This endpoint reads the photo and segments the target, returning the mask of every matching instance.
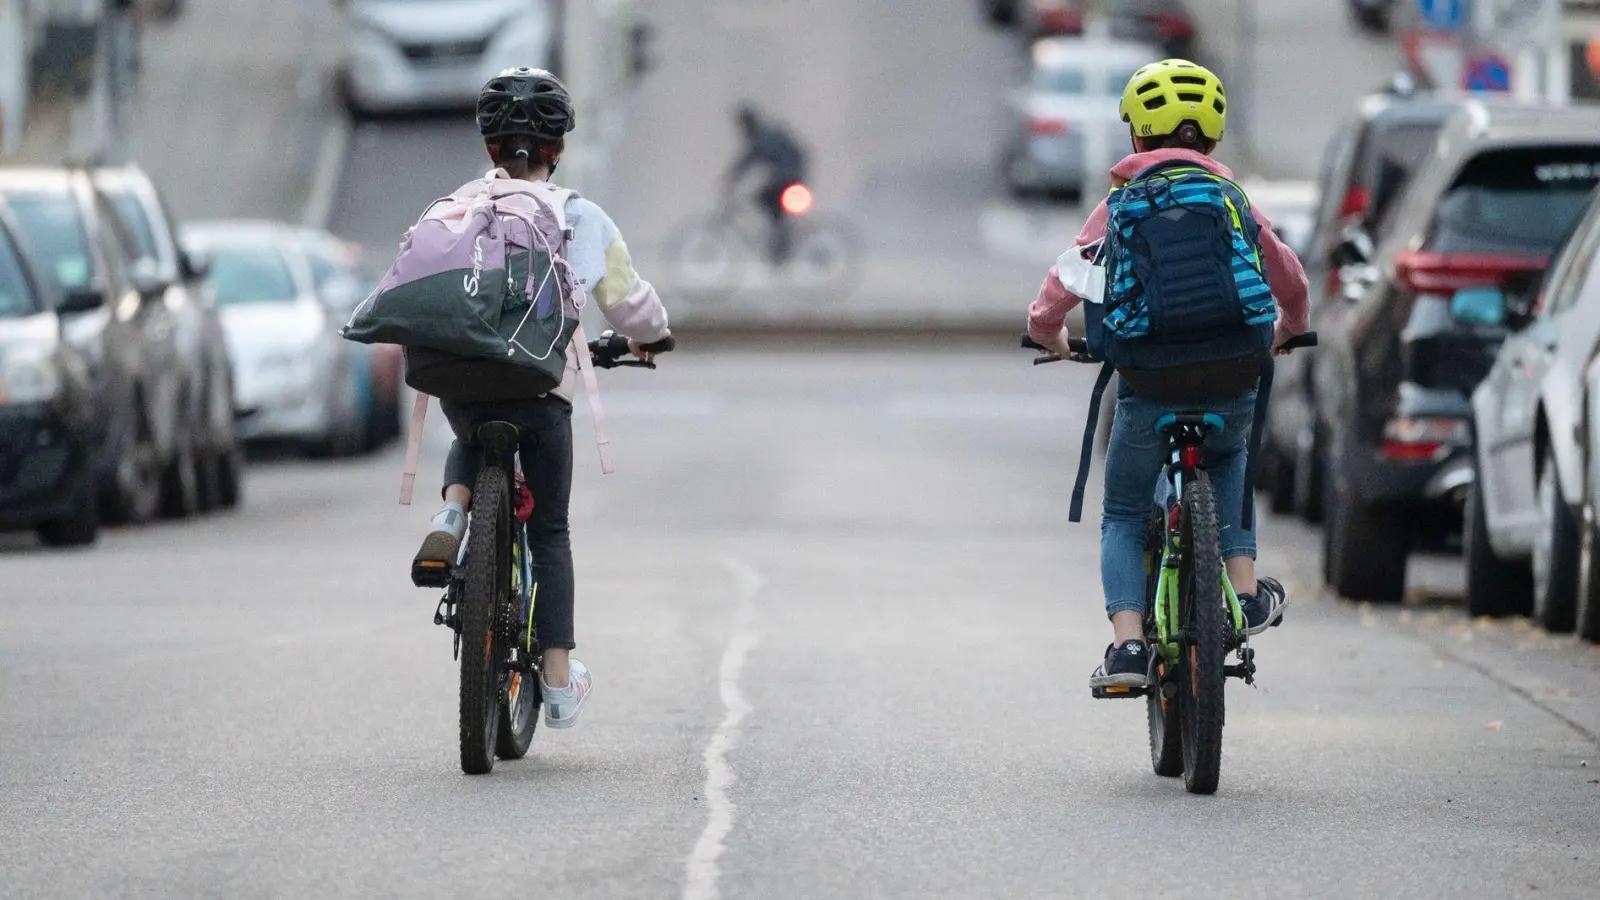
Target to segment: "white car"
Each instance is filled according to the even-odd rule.
[[[1314,183],[1306,181],[1289,181],[1247,179],[1239,183],[1253,206],[1268,216],[1280,238],[1297,254],[1305,253],[1314,226],[1317,200],[1317,189]]]
[[[1122,92],[1136,70],[1161,56],[1159,49],[1144,44],[1095,38],[1049,38],[1034,44],[1028,84],[1015,93],[1012,105],[1015,121],[1003,162],[1005,179],[1015,195],[1064,191],[1075,196],[1092,195],[1109,187],[1109,168],[1132,151],[1128,125],[1121,121],[1119,109]]]
[[[549,67],[555,42],[554,19],[545,0],[341,0],[349,35],[338,79],[346,103],[353,114],[470,106],[485,83],[503,69],[516,66]]]
[[[339,455],[357,452],[365,447],[365,408],[369,406],[360,349],[337,334],[342,323],[317,292],[315,274],[293,227],[284,224],[252,221],[216,221],[186,226],[183,237],[187,248],[210,261],[206,281],[220,311],[224,337],[234,370],[234,401],[237,433],[242,440],[255,442],[282,441],[297,443],[314,452]]]

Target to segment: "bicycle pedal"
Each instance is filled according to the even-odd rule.
[[[443,588],[449,586],[452,572],[449,564],[441,561],[419,560],[413,562],[411,573],[411,579],[414,586],[421,588]]]
[[[1149,688],[1139,687],[1113,685],[1111,686],[1095,687],[1091,688],[1092,696],[1096,699],[1136,699],[1144,696],[1149,693]]]

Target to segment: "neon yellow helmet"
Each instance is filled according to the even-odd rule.
[[[1224,132],[1226,116],[1226,96],[1220,79],[1208,69],[1190,61],[1179,59],[1166,59],[1143,67],[1136,71],[1125,88],[1120,105],[1121,119],[1130,124],[1135,135],[1142,137],[1164,136],[1175,133],[1184,121],[1193,120],[1206,137],[1214,141],[1220,140]]]

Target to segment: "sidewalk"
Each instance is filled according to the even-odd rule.
[[[334,109],[327,75],[328,41],[315,36],[334,34],[332,7],[325,3],[246,0],[217,0],[189,4],[176,22],[147,24],[143,37],[143,63],[130,122],[129,155],[152,175],[180,220],[219,217],[264,217],[299,220],[313,178],[324,127]],[[56,164],[72,151],[71,108],[66,98],[43,98],[36,103],[22,150],[4,162],[14,164]]]

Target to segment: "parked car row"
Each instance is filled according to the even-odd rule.
[[[1585,497],[1600,463],[1590,469],[1589,399],[1600,332],[1600,295],[1585,305],[1585,284],[1600,232],[1592,202],[1600,176],[1600,110],[1523,105],[1464,97],[1386,95],[1367,98],[1328,148],[1318,186],[1318,207],[1303,257],[1312,286],[1312,320],[1322,339],[1318,352],[1287,357],[1278,370],[1261,472],[1277,511],[1295,511],[1324,525],[1324,577],[1341,595],[1391,604],[1404,596],[1407,560],[1413,549],[1465,543],[1471,609],[1489,615],[1532,611],[1546,628],[1569,631],[1581,614],[1589,636],[1600,636],[1600,611],[1577,601],[1596,506]]]
[[[291,437],[318,451],[347,454],[377,446],[398,433],[399,354],[397,348],[365,348],[337,340],[332,319],[348,314],[372,282],[349,246],[324,232],[278,227],[201,226],[184,238],[155,185],[139,167],[0,167],[0,530],[36,530],[48,545],[92,543],[102,522],[135,524],[234,506],[240,499],[244,465],[242,441]],[[240,304],[284,298],[299,304],[289,316],[237,311]],[[282,384],[302,385],[317,398],[283,412]],[[240,247],[282,245],[275,265],[255,263]],[[295,427],[274,426],[275,416],[289,419]]]

